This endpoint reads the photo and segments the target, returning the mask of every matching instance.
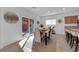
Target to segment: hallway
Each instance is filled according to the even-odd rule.
[[[52,39],[48,41],[48,45],[46,47],[43,41],[41,45],[38,43],[33,43],[32,52],[74,52],[74,46],[72,49],[69,47],[69,43],[68,45],[65,39],[65,36],[63,35],[52,35]],[[7,46],[0,50],[0,52],[23,52],[22,48],[19,46],[19,42],[14,42],[16,43],[13,43]]]

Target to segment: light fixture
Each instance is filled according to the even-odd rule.
[[[33,7],[31,8],[36,9],[38,7]]]
[[[62,8],[63,11],[67,9],[66,8]]]
[[[50,11],[47,12],[50,13]]]

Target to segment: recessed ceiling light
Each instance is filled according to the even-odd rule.
[[[47,12],[50,13],[50,11]]]
[[[62,10],[66,10],[66,8],[62,8]]]
[[[31,7],[35,9],[38,7]]]

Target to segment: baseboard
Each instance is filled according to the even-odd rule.
[[[10,43],[5,43],[7,44],[2,43],[1,45],[3,46],[0,46],[0,49],[4,48],[4,47],[16,42],[20,41],[22,36],[21,34],[20,37],[19,35],[16,39],[15,37],[15,40],[10,41]]]

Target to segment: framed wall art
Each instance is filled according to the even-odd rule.
[[[7,23],[17,23],[17,22],[19,19],[18,15],[13,12],[8,12],[4,14],[4,18]]]

